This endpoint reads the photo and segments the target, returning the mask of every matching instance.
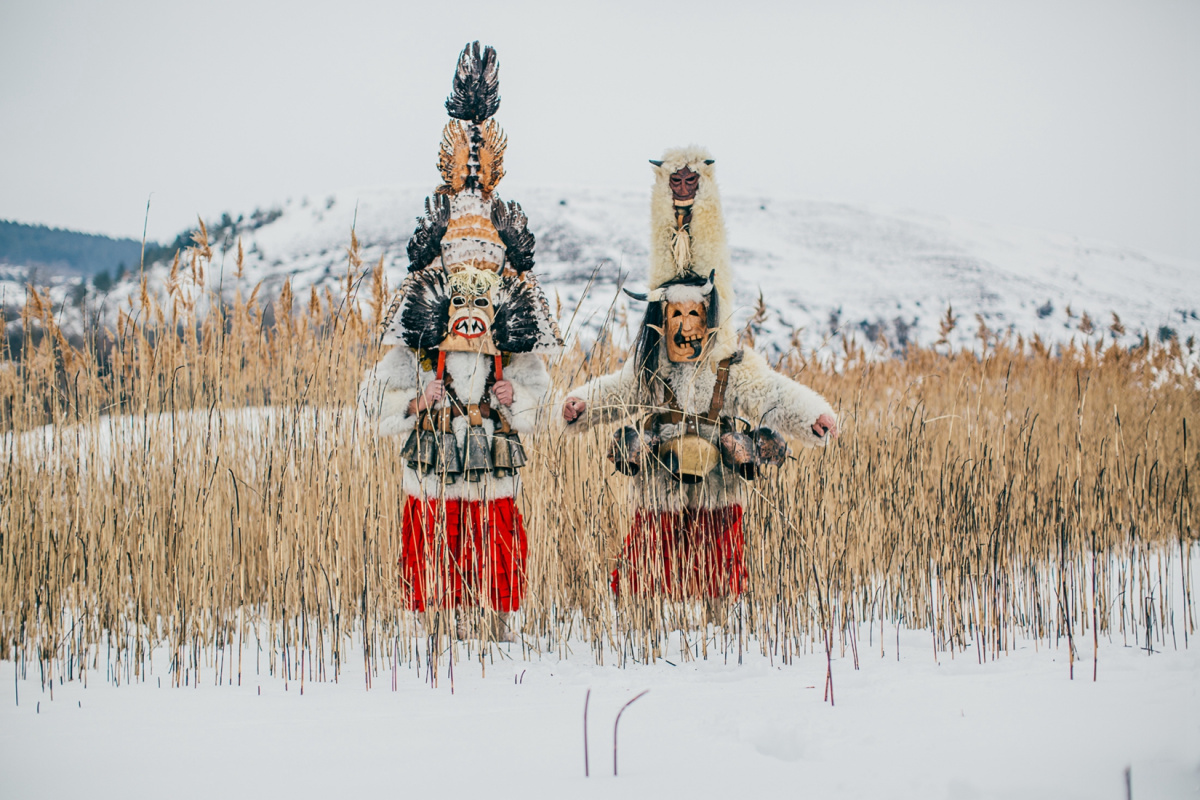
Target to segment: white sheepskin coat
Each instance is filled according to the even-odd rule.
[[[731,367],[721,417],[745,417],[753,427],[767,426],[808,447],[825,447],[828,438],[815,435],[811,428],[821,414],[835,415],[829,403],[817,392],[774,371],[761,354],[746,350],[740,362]],[[687,485],[675,480],[661,465],[653,464],[640,475],[629,478],[633,502],[637,507],[668,511],[695,508],[713,509],[743,503],[747,480],[718,468],[697,484]],[[576,431],[620,420],[636,425],[651,410],[667,410],[659,388],[653,397],[641,396],[635,362],[631,357],[620,371],[594,379],[567,394],[585,400],[586,412],[566,429]],[[695,365],[668,362],[664,349],[660,354],[660,374],[668,381],[680,406],[689,413],[706,414],[709,407],[716,378],[713,359]],[[663,426],[662,432],[669,437],[677,426]],[[712,429],[702,425],[702,433],[709,436]]]
[[[359,408],[379,435],[408,436],[419,416],[406,414],[408,406],[436,376],[433,371],[424,371],[415,352],[402,344],[389,351],[365,377],[359,390]],[[513,385],[513,403],[504,407],[492,396],[489,401],[518,433],[532,432],[550,389],[550,379],[542,358],[534,354],[512,354],[510,362],[503,370],[503,377]],[[423,498],[486,500],[514,496],[519,488],[518,476],[499,478],[489,474],[473,484],[462,479],[446,484],[443,477],[433,472],[423,477],[405,465],[402,486],[408,495]],[[452,379],[452,388],[462,404],[480,403],[493,359],[470,353],[446,353],[446,372]],[[462,453],[470,420],[464,415],[453,419],[452,426]],[[490,437],[495,426],[491,419],[484,419],[483,426]],[[445,397],[436,407],[443,408],[449,403]]]
[[[679,275],[672,249],[673,234],[676,229],[675,212],[669,180],[673,173],[685,166],[700,175],[698,190],[693,205],[690,225],[691,271],[704,278],[715,271],[714,285],[718,295],[721,318],[715,341],[711,346],[718,360],[736,351],[736,333],[732,328],[730,322],[736,303],[726,232],[714,164],[705,164],[713,158],[706,148],[693,145],[683,148],[668,149],[661,158],[662,166],[654,166],[655,181],[651,193],[651,222],[648,282],[651,290]]]

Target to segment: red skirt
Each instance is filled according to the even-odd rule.
[[[511,497],[488,501],[420,499],[409,496],[406,501],[402,522],[402,576],[408,590],[408,607],[423,612],[427,603],[439,607],[487,605],[504,613],[518,609],[524,589],[524,571],[527,552],[526,536],[521,515]]]
[[[716,509],[690,509],[679,512],[659,512],[643,509],[637,511],[630,533],[626,540],[618,567],[613,571],[611,584],[613,592],[651,593],[695,597],[741,594],[745,585],[744,542],[741,506],[734,505]]]

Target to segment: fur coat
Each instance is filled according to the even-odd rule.
[[[436,376],[435,372],[424,369],[415,352],[406,346],[398,345],[388,352],[363,380],[359,392],[359,407],[379,435],[407,436],[414,428],[419,415],[407,415],[408,406]],[[524,434],[532,431],[550,387],[549,376],[541,356],[530,353],[513,353],[502,374],[513,386],[513,403],[509,406],[502,405],[492,396],[489,402],[508,422],[512,430]],[[486,500],[514,496],[520,486],[517,476],[499,478],[488,473],[476,484],[461,479],[447,484],[436,472],[423,477],[405,464],[402,487],[409,496],[424,498],[440,497],[447,499]],[[451,377],[453,390],[462,404],[477,403],[484,399],[484,389],[491,372],[492,358],[471,353],[446,353],[446,374]],[[454,418],[452,424],[461,452],[464,447],[469,421],[465,415]],[[483,425],[490,438],[494,425],[491,419],[483,419]],[[443,409],[449,401],[445,397],[434,406]]]
[[[835,414],[829,403],[817,392],[782,375],[772,369],[762,355],[746,349],[738,363],[731,365],[721,417],[744,417],[753,427],[766,426],[808,447],[825,447],[828,438],[817,436],[811,428],[821,414]],[[633,502],[640,508],[669,511],[691,508],[715,509],[744,503],[746,480],[719,467],[697,484],[683,484],[671,476],[662,466],[653,461],[641,475],[630,478]],[[568,394],[586,401],[586,410],[567,430],[580,430],[628,418],[636,422],[651,410],[666,410],[661,388],[656,388],[654,397],[643,396],[635,363],[631,357],[621,371],[593,379]],[[697,364],[672,363],[662,357],[658,373],[669,383],[680,407],[691,414],[707,414],[716,380],[715,362],[710,360]],[[666,425],[660,429],[665,438],[677,433],[678,426]],[[703,425],[700,432],[708,436],[712,429]]]

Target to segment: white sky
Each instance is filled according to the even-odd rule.
[[[651,180],[646,161],[670,146],[698,141],[714,151],[724,191],[751,191],[901,207],[1068,232],[1200,261],[1200,2],[1013,0],[990,2],[642,2],[614,3],[416,2],[167,2],[0,0],[0,217],[138,238],[150,193],[149,236],[165,241],[196,219],[353,186],[437,182],[434,160],[456,56],[465,42],[477,38],[499,49],[503,103],[497,118],[509,135],[507,196],[520,200],[519,184],[643,186]]]

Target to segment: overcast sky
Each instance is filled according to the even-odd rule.
[[[713,150],[725,193],[750,191],[898,207],[1073,233],[1200,261],[1200,2],[1011,0],[992,2],[683,2],[578,3],[450,2],[165,2],[0,0],[0,217],[139,238],[149,196],[149,238],[167,240],[196,219],[359,185],[437,183],[434,160],[455,60],[464,43],[477,38],[498,48],[503,103],[497,117],[509,135],[507,195],[519,200],[519,184],[645,186],[651,178],[646,162],[667,147],[696,141]]]

